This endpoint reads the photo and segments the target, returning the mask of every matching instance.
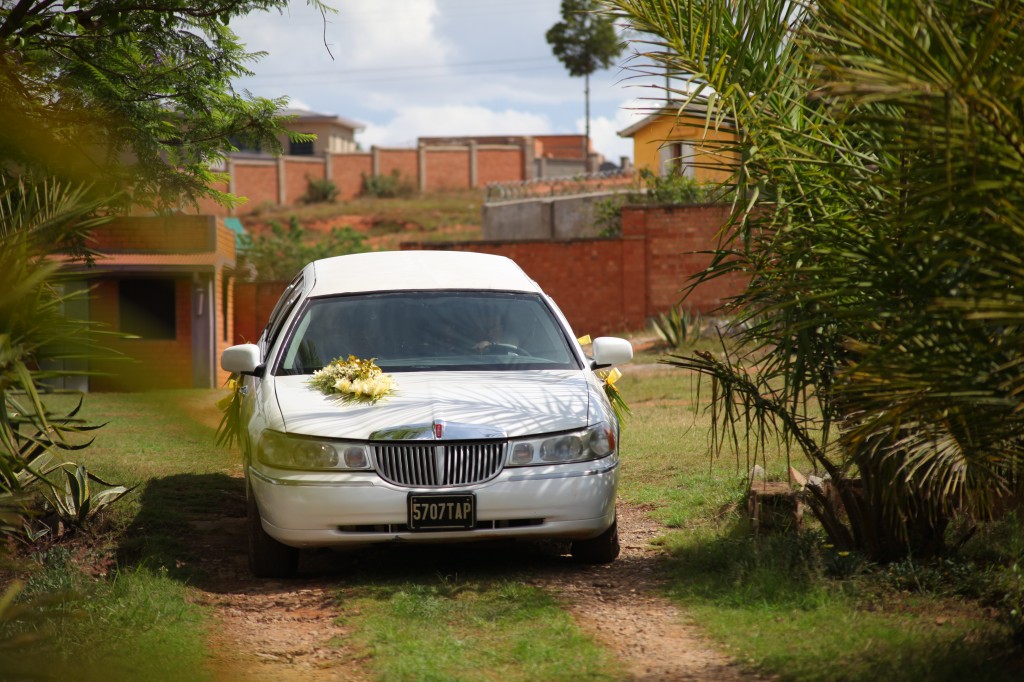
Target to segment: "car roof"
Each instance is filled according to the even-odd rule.
[[[470,252],[412,250],[408,251],[374,252],[346,255],[314,261],[305,270],[312,284],[307,296],[322,296],[347,293],[406,290],[454,289],[540,292],[538,285],[512,260],[503,256]]]

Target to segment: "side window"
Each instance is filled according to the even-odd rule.
[[[282,294],[271,314],[267,325],[260,339],[260,349],[264,358],[280,334],[285,323],[300,297],[303,290],[303,278],[301,273],[289,285]]]

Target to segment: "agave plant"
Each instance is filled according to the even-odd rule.
[[[60,521],[71,526],[83,526],[89,518],[101,509],[128,494],[133,488],[112,484],[87,471],[85,465],[64,463],[54,469],[64,474],[63,489],[54,485],[45,490],[43,495],[53,507]],[[101,490],[94,490],[90,483],[98,483],[106,487]]]
[[[732,184],[736,198],[733,220],[724,230],[715,266],[692,283],[738,269],[750,275],[749,288],[736,303],[750,321],[735,352],[724,360],[699,353],[673,361],[713,379],[717,435],[750,426],[757,446],[781,433],[832,479],[835,496],[814,488],[813,507],[837,546],[862,549],[875,558],[942,551],[948,518],[959,511],[985,519],[1021,483],[1024,455],[1024,189],[1024,5],[1014,0],[821,0],[810,5],[783,0],[613,0],[608,3],[646,41],[635,44],[656,73],[667,69],[681,80],[675,96],[707,98],[709,128],[729,119],[739,131]]]
[[[686,308],[676,306],[668,311],[660,314],[653,319],[653,323],[656,333],[669,348],[674,351],[685,350],[687,346],[700,337],[704,327],[703,318],[699,312],[692,312]]]
[[[84,190],[48,181],[34,182],[0,173],[0,494],[15,494],[34,484],[50,487],[48,473],[54,472],[60,452],[85,448],[92,442],[79,435],[99,427],[88,425],[77,416],[82,401],[68,413],[58,413],[47,407],[48,379],[76,373],[59,368],[61,361],[80,359],[96,352],[90,323],[65,316],[65,308],[74,296],[64,292],[61,259],[91,257],[85,242],[89,230],[104,219],[96,216],[101,204],[87,199]],[[65,481],[57,483],[63,490]]]

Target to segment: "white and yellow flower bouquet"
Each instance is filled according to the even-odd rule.
[[[336,395],[345,401],[374,403],[394,392],[395,383],[391,375],[384,373],[375,363],[373,358],[364,360],[350,354],[347,359],[337,358],[319,370],[315,371],[309,381],[310,385],[328,396]]]

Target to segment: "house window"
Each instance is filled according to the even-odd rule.
[[[665,143],[659,150],[659,171],[662,176],[675,174],[690,178],[695,178],[694,168],[695,170],[694,146],[693,142],[688,140],[683,140]]]
[[[127,279],[119,281],[119,311],[120,331],[146,339],[171,340],[176,339],[176,284],[174,279]]]
[[[242,135],[233,135],[228,137],[229,143],[236,148],[238,152],[245,153],[262,153],[262,148],[258,141],[254,140]]]
[[[302,142],[290,141],[289,144],[289,154],[295,156],[311,156],[314,154],[313,141]]]

